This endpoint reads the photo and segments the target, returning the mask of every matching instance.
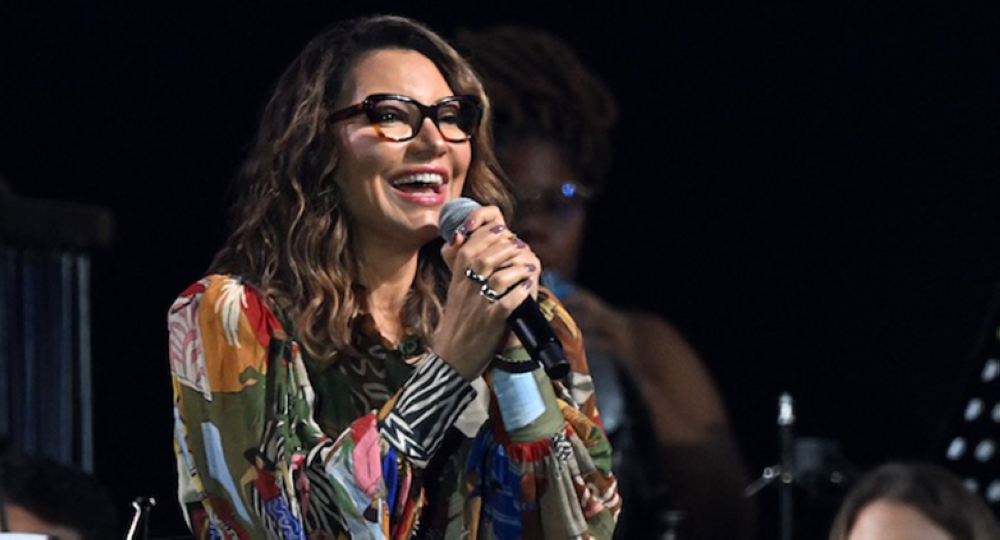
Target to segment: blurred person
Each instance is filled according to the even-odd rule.
[[[264,111],[255,143],[241,172],[232,232],[205,277],[184,291],[169,310],[170,356],[175,395],[175,436],[180,500],[191,529],[199,539],[369,539],[524,540],[610,539],[622,504],[611,469],[611,446],[600,430],[592,388],[551,380],[507,327],[507,317],[531,297],[562,340],[573,374],[587,374],[579,329],[554,297],[539,287],[542,266],[530,246],[507,229],[511,198],[502,184],[490,140],[490,102],[469,65],[437,33],[403,17],[377,16],[340,22],[312,39],[281,77]],[[444,243],[438,223],[443,206],[461,195],[482,203]]]
[[[123,530],[119,526],[115,509],[109,494],[94,478],[78,470],[44,458],[26,456],[8,448],[0,453],[0,511],[6,532],[30,533],[44,535],[62,540],[111,540],[121,538]]]
[[[583,64],[567,44],[542,31],[514,26],[458,32],[459,46],[482,77],[494,105],[498,158],[511,183],[518,203],[514,230],[535,249],[547,271],[543,281],[559,296],[582,329],[602,420],[616,450],[615,471],[628,504],[619,525],[617,538],[656,538],[662,533],[665,509],[682,510],[681,539],[751,539],[756,510],[743,493],[748,477],[732,435],[722,399],[696,352],[669,322],[655,315],[617,307],[575,283],[589,203],[600,194],[612,163],[610,133],[617,116],[615,100],[601,80]]]
[[[835,519],[829,536],[830,540],[993,540],[1000,539],[1000,526],[992,512],[981,498],[967,489],[957,477],[941,467],[922,463],[888,463],[877,468],[862,477],[847,494]]]

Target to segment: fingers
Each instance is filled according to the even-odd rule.
[[[540,261],[528,246],[506,227],[502,214],[497,207],[481,207],[472,212],[456,233],[449,244],[442,248],[442,254],[453,274],[453,284],[462,288],[475,287],[493,303],[514,293],[517,286],[523,286],[531,294],[536,294],[540,271]],[[514,295],[523,301],[525,295]]]
[[[583,334],[587,351],[615,352],[620,355],[627,355],[630,350],[632,330],[631,325],[626,315],[609,305],[593,294],[581,288],[576,290],[564,303]]]
[[[569,297],[562,301],[565,307],[577,318],[577,313],[586,314],[594,313],[596,316],[607,309],[606,304],[596,296],[588,291],[581,287],[577,287]]]
[[[465,264],[467,268],[471,268],[482,275],[488,276],[513,264],[519,259],[523,259],[522,254],[527,251],[527,245],[520,241],[503,226],[497,225],[492,228],[488,234],[478,233],[463,246],[460,258]]]
[[[499,209],[492,207],[483,207],[472,212],[449,243],[443,247],[441,253],[452,272],[443,319],[434,339],[435,350],[464,373],[475,374],[481,373],[506,329],[506,319],[530,295],[537,294],[541,265],[537,257],[530,248],[507,228]]]
[[[498,208],[490,206],[474,210],[456,232],[451,241],[442,248],[442,255],[453,274],[450,296],[457,293],[464,297],[473,292],[482,296],[492,304],[502,300],[503,307],[515,300],[505,300],[511,295],[519,302],[523,301],[527,294],[536,294],[540,273],[540,261],[527,244],[522,241],[506,227],[502,214]],[[527,291],[520,295],[516,289],[520,286]]]
[[[498,269],[508,266],[519,256],[519,252],[528,246],[508,229],[498,208],[494,207],[481,207],[472,212],[456,232],[447,246],[442,249],[442,254],[454,274],[465,271],[470,268],[481,275],[488,276]]]
[[[521,301],[535,289],[538,280],[537,263],[523,258],[514,261],[510,264],[492,273],[486,280],[486,285],[495,292],[498,298],[503,299],[514,293],[521,287],[525,290],[525,294],[514,294]]]
[[[508,247],[494,245],[491,249],[487,250],[471,261],[462,276],[470,283],[464,284],[478,287],[477,292],[491,303],[495,303],[499,300],[506,300],[508,296],[513,296],[513,300],[506,301],[503,305],[512,304],[514,308],[528,295],[536,292],[539,275],[539,263],[537,258],[528,248],[516,248],[512,250]],[[524,289],[523,294],[519,294],[519,289]],[[508,257],[513,251],[514,255]]]
[[[448,240],[448,244],[454,246],[469,238],[472,233],[483,228],[490,229],[498,225],[507,226],[503,216],[499,208],[495,206],[484,206],[476,209],[471,212],[463,223],[456,231],[452,238]]]
[[[496,226],[489,231],[492,238],[475,238],[481,234],[476,233],[462,249],[462,253],[459,258],[458,268],[464,267],[478,275],[483,277],[487,286],[502,297],[512,292],[515,287],[522,284],[528,291],[533,291],[538,282],[540,263],[537,257],[526,244],[505,230],[496,230],[501,226]]]
[[[500,225],[506,227],[503,216],[498,207],[493,206],[479,207],[472,211],[463,223],[441,249],[443,259],[453,274],[464,272],[467,267],[455,261],[458,252],[470,239],[473,233],[481,229],[491,230]],[[485,236],[480,233],[480,237]]]

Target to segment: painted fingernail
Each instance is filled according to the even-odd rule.
[[[474,227],[474,222],[472,218],[468,218],[458,229],[462,234],[465,234]]]
[[[518,240],[515,244],[516,247],[520,249],[527,247],[527,244],[524,242],[520,240]]]
[[[497,234],[507,229],[504,225],[495,225],[490,229],[490,233]]]
[[[523,287],[526,288],[531,288],[531,287],[533,284],[533,280],[531,279],[526,279],[522,284]]]
[[[525,265],[528,271],[533,272],[534,272],[538,269],[537,268],[534,264],[529,263]]]

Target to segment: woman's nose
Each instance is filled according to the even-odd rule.
[[[411,147],[417,152],[435,155],[441,155],[447,150],[447,142],[436,123],[430,117],[424,117],[420,131],[417,135],[411,142]]]

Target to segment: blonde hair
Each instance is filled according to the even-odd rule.
[[[421,23],[399,16],[375,16],[341,22],[312,39],[280,78],[262,116],[256,140],[238,176],[239,197],[233,207],[234,229],[211,265],[209,272],[239,274],[257,285],[288,313],[297,338],[314,359],[329,364],[342,352],[354,352],[351,341],[351,322],[365,307],[365,292],[359,280],[363,272],[355,226],[334,179],[338,161],[333,129],[327,120],[354,65],[365,52],[384,49],[416,50],[433,61],[455,94],[475,94],[483,100],[484,118],[471,140],[472,158],[463,194],[485,204],[498,205],[509,217],[511,200],[492,149],[489,101],[478,78],[459,54],[444,40]],[[417,275],[400,317],[426,338],[432,335],[441,317],[449,275],[435,241],[420,250]]]

